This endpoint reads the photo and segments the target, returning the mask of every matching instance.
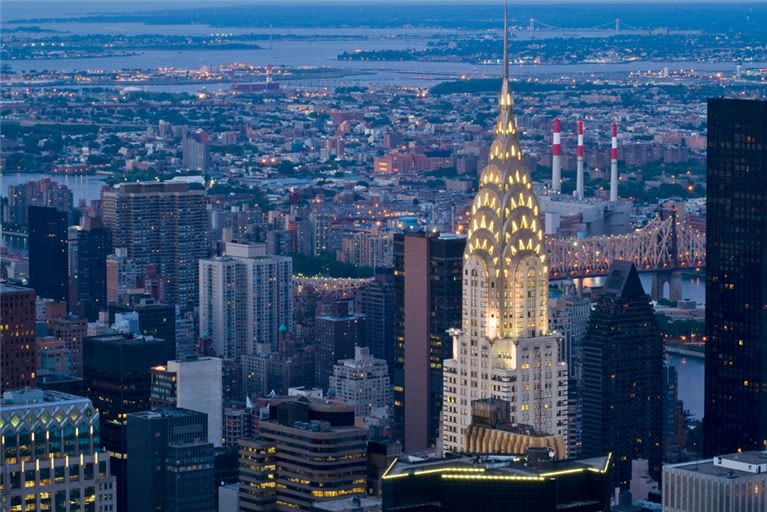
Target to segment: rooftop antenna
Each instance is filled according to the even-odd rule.
[[[504,40],[503,57],[504,79],[509,79],[508,58],[508,0],[505,0],[504,7]]]

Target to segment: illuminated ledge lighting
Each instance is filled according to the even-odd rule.
[[[522,476],[500,475],[466,475],[446,474],[440,476],[444,479],[457,480],[487,480],[510,481],[544,481],[545,478],[538,476]]]
[[[386,469],[382,475],[382,479],[385,479],[395,477],[393,476],[389,476],[388,474],[393,466],[397,463],[398,459],[396,457]]]
[[[447,467],[443,468],[439,468],[427,470],[415,471],[415,475],[433,474],[434,473],[450,472],[481,473],[485,471],[485,468],[456,467]]]
[[[543,473],[537,476],[494,475],[480,474],[485,472],[487,468],[459,467],[448,467],[406,472],[395,474],[388,474],[398,459],[396,459],[391,463],[382,476],[385,480],[412,476],[416,476],[440,473],[448,473],[440,475],[442,479],[457,480],[482,480],[505,481],[544,481],[549,478],[573,474],[589,472],[604,474],[608,471],[611,460],[612,454],[609,452],[604,466],[602,469],[590,467],[579,468]],[[467,474],[454,474],[456,473],[469,473]]]

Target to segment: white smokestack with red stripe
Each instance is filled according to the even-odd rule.
[[[576,186],[576,198],[579,200],[584,200],[584,124],[582,120],[577,120],[577,163]]]
[[[556,117],[553,121],[553,132],[552,155],[552,190],[557,193],[559,193],[561,189],[561,155],[560,120]]]
[[[269,84],[272,82],[272,67],[271,65],[267,65],[266,68],[266,83]]]
[[[617,123],[612,123],[611,128],[612,128],[611,151],[611,164],[610,187],[610,201],[614,202],[618,200],[618,154],[617,131]]]

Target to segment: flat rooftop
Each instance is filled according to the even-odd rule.
[[[117,345],[126,344],[148,344],[167,343],[164,339],[141,335],[137,336],[130,334],[112,332],[104,334],[84,337],[85,339],[96,343]]]
[[[6,293],[29,292],[35,291],[31,288],[11,284],[7,283],[0,283],[0,293]]]
[[[464,457],[417,460],[412,462],[402,458],[396,459],[385,472],[382,478],[387,479],[409,476],[416,476],[440,473],[443,478],[468,478],[500,480],[540,480],[587,471],[599,473],[607,472],[612,455],[587,459],[548,461],[541,463],[533,463],[525,456],[499,455],[489,455],[481,457]]]
[[[687,471],[694,473],[729,479],[748,478],[752,477],[756,474],[763,474],[767,473],[767,451],[749,451],[740,453],[726,454],[709,459],[675,464],[667,466],[669,469]]]
[[[90,400],[87,398],[53,390],[33,388],[21,388],[3,392],[0,402],[3,413],[19,407],[28,408],[34,406],[43,406],[55,403],[70,402],[83,402],[90,403]]]

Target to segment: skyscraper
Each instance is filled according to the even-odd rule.
[[[480,174],[479,190],[472,203],[471,218],[463,260],[462,277],[463,306],[460,329],[454,336],[451,358],[444,362],[444,399],[442,403],[442,440],[445,451],[462,451],[465,447],[465,432],[471,421],[471,401],[483,398],[499,398],[510,403],[511,422],[531,425],[537,432],[567,436],[567,366],[559,360],[559,336],[550,333],[548,322],[548,269],[538,202],[532,187],[532,181],[522,165],[522,154],[514,118],[508,71],[508,29],[504,25],[504,72],[494,139],[491,145],[487,164]]]
[[[8,217],[3,219],[4,223],[19,225],[26,225],[28,221],[28,207],[35,206],[52,207],[65,212],[71,211],[73,207],[73,193],[67,186],[47,178],[36,181],[27,181],[26,183],[8,186]]]
[[[111,231],[98,223],[92,224],[90,218],[85,226],[71,227],[69,235],[70,273],[69,277],[71,285],[70,310],[90,321],[96,321],[99,311],[106,309],[107,282],[106,265],[106,260],[112,249],[112,240]]]
[[[52,207],[30,206],[28,211],[29,223],[29,267],[30,285],[40,297],[53,299],[57,301],[68,302],[68,235],[67,231],[68,221],[67,213]]]
[[[126,460],[127,454],[127,442],[126,423],[128,413],[150,410],[151,373],[150,368],[172,359],[173,347],[172,343],[164,340],[149,338],[136,338],[131,335],[109,334],[101,336],[86,337],[83,343],[83,375],[86,393],[101,416],[102,423],[101,442],[109,451],[111,455],[113,473],[117,479],[117,510],[126,510],[127,486]]]
[[[549,313],[549,324],[550,330],[561,335],[560,356],[567,364],[568,374],[568,452],[570,457],[576,457],[580,455],[582,428],[582,395],[580,391],[582,372],[582,342],[586,332],[591,311],[591,302],[589,298],[579,297],[573,288],[565,287],[563,295],[554,300],[550,300]]]
[[[632,262],[615,261],[606,280],[603,293],[599,298],[583,343],[583,432],[582,455],[588,457],[597,457],[612,451],[615,462],[614,480],[626,490],[631,479],[631,460],[641,458],[648,458],[650,475],[656,480],[660,478],[663,434],[662,421],[663,393],[662,389],[663,351],[661,337],[654,318],[654,311],[640,281],[638,273]]]
[[[365,324],[365,317],[355,312],[353,300],[341,300],[331,305],[331,310],[326,314],[318,315],[315,321],[316,332],[315,337],[316,342],[315,363],[315,385],[323,390],[328,388],[334,365],[340,360],[354,357],[355,345],[361,344],[364,340]]]
[[[267,256],[263,244],[227,243],[225,256],[199,260],[200,317],[199,330],[200,336],[211,339],[215,355],[224,358],[232,358],[277,350],[280,325],[292,330],[293,303],[292,280],[292,258],[279,256]]]
[[[0,393],[12,389],[33,386],[35,382],[36,362],[35,348],[36,326],[36,293],[31,289],[4,283],[0,283]]]
[[[767,101],[731,99],[710,99],[708,103],[706,261],[706,341],[704,436],[704,454],[709,457],[744,450],[764,449],[767,442],[767,319],[763,307],[767,302],[767,269],[764,264],[767,242],[764,226],[767,209]]]
[[[116,189],[101,191],[105,225],[113,230],[113,247],[127,249],[127,256],[143,269],[148,265],[155,265],[164,282],[167,302],[185,307],[196,305],[198,298],[198,260],[207,257],[207,234],[208,218],[206,210],[206,192],[202,189],[191,188],[187,183],[144,182],[144,183],[123,183]]]
[[[359,295],[360,312],[366,317],[366,329],[365,342],[372,355],[385,360],[390,369],[394,359],[394,333],[396,313],[395,308],[394,277],[393,272],[389,270],[377,272],[373,281],[360,288]]]
[[[103,449],[100,440],[100,416],[88,399],[56,391],[36,389],[22,389],[4,392],[0,404],[0,481],[4,485],[0,494],[0,511],[28,510],[43,511],[90,510],[99,511],[114,510],[115,479],[110,473],[109,452]]]
[[[185,409],[172,408],[158,411],[146,411],[129,414],[127,418],[128,458],[127,464],[128,506],[125,510],[132,512],[142,512],[152,510],[161,510],[171,512],[205,512],[215,510],[214,447],[208,440],[206,414]]]
[[[394,242],[394,281],[396,312],[394,358],[391,374],[393,387],[395,436],[404,442],[405,450],[419,450],[434,446],[438,437],[443,388],[443,361],[451,356],[450,338],[446,330],[460,326],[461,311],[462,261],[467,239],[450,234],[396,234]]]

